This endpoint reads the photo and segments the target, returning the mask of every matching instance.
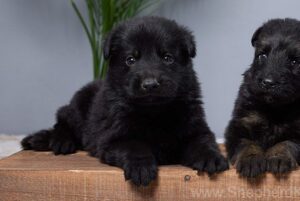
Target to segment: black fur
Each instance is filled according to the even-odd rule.
[[[104,55],[109,61],[109,70],[105,81],[96,80],[88,85],[75,94],[70,104],[61,108],[57,114],[57,122],[52,130],[41,131],[26,138],[22,141],[23,149],[46,150],[51,150],[56,154],[68,154],[80,149],[88,151],[91,155],[99,158],[105,163],[123,168],[126,180],[130,180],[137,185],[147,185],[157,177],[157,166],[163,164],[174,164],[179,163],[200,171],[205,171],[211,174],[228,168],[227,162],[220,153],[213,134],[205,122],[200,95],[199,85],[193,69],[191,59],[196,53],[195,43],[192,34],[184,28],[169,20],[156,17],[146,17],[130,20],[120,24],[111,32],[104,43]]]
[[[250,68],[244,73],[244,80],[240,88],[233,115],[226,132],[226,146],[231,162],[236,165],[237,170],[242,176],[251,177],[255,177],[267,171],[277,174],[286,173],[296,168],[300,160],[300,22],[293,19],[275,19],[267,22],[254,33],[252,40],[252,44],[255,49],[255,54],[253,62]]]

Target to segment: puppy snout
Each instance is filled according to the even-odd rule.
[[[276,86],[276,81],[275,83],[274,79],[270,78],[265,78],[261,80],[261,84],[263,88],[268,88],[266,89],[272,88]]]
[[[277,87],[280,85],[284,84],[284,80],[281,80],[270,77],[266,77],[258,79],[258,81],[260,85],[260,87],[267,90],[276,88]]]
[[[143,80],[141,84],[141,88],[146,91],[150,91],[154,89],[159,88],[160,84],[157,80],[156,78],[147,78]]]

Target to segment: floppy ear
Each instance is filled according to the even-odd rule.
[[[254,33],[251,40],[251,43],[253,47],[256,47],[256,43],[257,43],[259,36],[260,35],[262,31],[262,27],[261,27],[257,29]]]
[[[106,60],[110,57],[111,47],[111,42],[113,33],[110,32],[106,37],[103,43],[103,54],[105,60],[106,58]]]
[[[185,41],[185,47],[187,52],[189,56],[189,57],[194,58],[196,55],[196,46],[194,37],[190,31],[186,31],[184,39]]]
[[[245,71],[242,75],[244,78],[248,78],[252,76],[251,68],[249,68],[249,69]]]

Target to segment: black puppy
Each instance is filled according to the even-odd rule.
[[[161,164],[172,164],[179,163],[200,171],[211,173],[222,171],[228,168],[227,162],[220,153],[213,134],[205,122],[200,95],[199,85],[192,66],[192,59],[196,53],[194,38],[189,31],[179,26],[173,21],[157,17],[145,17],[130,20],[119,25],[111,32],[104,43],[104,57],[109,60],[109,69],[106,79],[102,81],[98,80],[89,84],[77,92],[69,104],[59,109],[57,113],[57,121],[53,129],[40,131],[25,138],[22,143],[24,149],[43,150],[51,150],[56,154],[68,154],[80,149],[86,150],[93,156],[97,157],[108,164],[120,167],[124,170],[125,178],[130,180],[137,185],[148,185],[157,175],[157,166]]]
[[[253,62],[250,68],[245,72],[244,77],[235,106],[233,113],[233,117],[226,131],[226,146],[231,162],[236,165],[237,170],[242,176],[249,177],[255,177],[267,171],[277,174],[286,173],[296,168],[300,160],[300,22],[293,19],[275,19],[267,22],[254,33],[252,40],[252,44],[255,48],[255,54]]]

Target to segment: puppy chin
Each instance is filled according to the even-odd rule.
[[[267,95],[263,97],[264,101],[269,104],[273,104],[277,102],[274,98],[273,96]]]

